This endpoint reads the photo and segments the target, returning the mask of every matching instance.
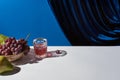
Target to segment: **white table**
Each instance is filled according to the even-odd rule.
[[[0,75],[0,80],[120,80],[120,46],[106,47],[100,46],[102,47],[98,47],[80,46],[74,46],[76,47],[70,46],[49,46],[48,49],[50,51],[58,49],[62,50],[66,50],[67,51],[67,55],[63,56],[64,57],[48,58],[44,59],[40,61],[37,62],[39,63],[35,63],[29,64],[31,63],[24,63],[22,66],[21,64],[17,65],[20,69],[20,71],[16,73],[8,75]],[[29,58],[28,59],[29,61]]]

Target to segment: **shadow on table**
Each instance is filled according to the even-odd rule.
[[[66,51],[62,50],[48,51],[45,58],[42,59],[38,58],[35,57],[34,49],[30,49],[30,52],[26,55],[22,57],[22,58],[18,60],[13,62],[14,65],[24,65],[29,63],[30,64],[37,63],[42,60],[48,58],[61,57],[66,55],[68,53]]]
[[[43,59],[38,59],[35,57],[34,50],[32,49],[30,49],[30,52],[26,55],[22,57],[22,58],[18,60],[13,62],[14,65],[24,65],[30,63],[28,64],[39,63],[37,62]]]
[[[30,64],[37,63],[42,60],[48,58],[61,57],[66,55],[68,53],[66,51],[62,50],[60,50],[48,51],[46,57],[42,59],[38,58],[35,57],[35,54],[33,49],[30,49],[30,52],[26,55],[24,56],[20,59],[16,61],[12,62],[12,63],[15,67],[14,66],[14,70],[7,72],[3,72],[5,73],[0,74],[0,76],[7,76],[16,74],[21,71],[21,68],[20,67],[16,67],[20,65]]]

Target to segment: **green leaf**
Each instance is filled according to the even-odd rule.
[[[6,39],[9,37],[2,34],[0,34],[0,45],[3,45],[4,44]]]
[[[0,74],[5,72],[12,71],[14,68],[14,66],[8,61],[6,57],[2,56],[0,56]]]

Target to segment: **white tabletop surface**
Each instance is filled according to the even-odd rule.
[[[25,57],[17,62],[16,63],[16,67],[17,65],[16,71],[18,68],[18,72],[15,72],[11,74],[4,75],[0,75],[0,80],[120,80],[120,48],[119,46],[109,47],[102,47],[104,46],[98,47],[94,47],[74,46],[76,47],[70,46],[49,46],[48,49],[49,51],[56,50],[58,49],[67,51],[67,55],[66,55],[62,57],[46,58],[37,62],[30,63],[30,55],[32,54],[29,54]],[[33,51],[29,52],[32,53],[33,53]],[[26,59],[26,60],[23,59],[27,58]]]

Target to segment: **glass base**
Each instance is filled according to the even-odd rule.
[[[43,55],[35,55],[35,57],[41,59],[46,58],[47,55],[45,54]]]

